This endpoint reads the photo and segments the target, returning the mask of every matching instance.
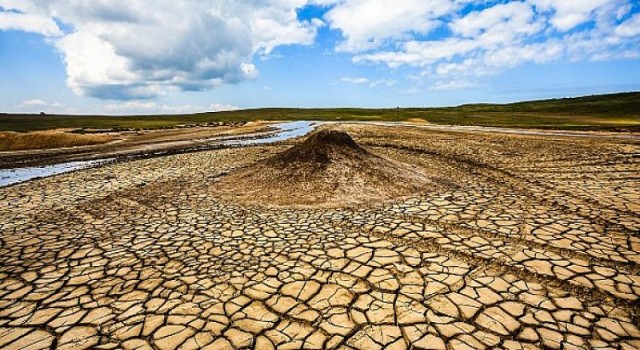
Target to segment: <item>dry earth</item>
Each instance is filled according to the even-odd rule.
[[[210,146],[215,143],[214,139],[224,137],[241,137],[267,133],[270,129],[262,122],[241,123],[229,123],[211,126],[176,128],[151,130],[125,131],[93,132],[86,130],[87,134],[74,134],[72,129],[63,129],[40,132],[18,133],[9,132],[4,134],[11,136],[3,141],[3,133],[0,133],[0,169],[35,166],[75,161],[122,157],[139,156],[143,157],[158,152],[167,154],[180,153],[193,148],[215,148]],[[79,142],[77,146],[73,146],[73,142],[84,139],[100,141],[95,144],[91,142]],[[24,146],[24,143],[32,143],[26,149],[15,151],[16,147]],[[42,135],[47,135],[51,138],[43,138]]]
[[[416,167],[432,181],[423,192],[388,201],[347,208],[318,208],[246,206],[216,197],[224,178],[288,148],[284,145],[208,151],[121,163],[0,189],[0,349],[274,349],[541,349],[640,349],[639,311],[640,283],[640,144],[631,141],[461,133],[359,125],[344,127],[370,153]]]
[[[219,183],[212,187],[210,192],[217,197],[237,203],[267,207],[287,207],[294,206],[298,208],[346,207],[375,202],[380,202],[410,194],[420,193],[430,189],[431,180],[422,173],[419,167],[414,167],[378,156],[361,147],[345,132],[326,128],[312,134],[303,142],[282,152],[222,177]]]

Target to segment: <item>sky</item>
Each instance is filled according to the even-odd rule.
[[[123,114],[184,113],[263,107],[416,107],[445,106],[479,102],[504,102],[640,90],[640,3],[636,0],[535,0],[513,1],[419,0],[0,0],[0,112],[30,113]]]

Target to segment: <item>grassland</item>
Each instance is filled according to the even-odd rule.
[[[434,108],[403,108],[381,109],[340,108],[322,109],[270,108],[180,115],[129,116],[95,116],[45,115],[0,115],[0,130],[11,131],[28,131],[60,128],[121,129],[150,129],[169,128],[184,124],[201,125],[213,122],[267,120],[332,120],[355,121],[410,121],[422,120],[433,124],[465,125],[558,129],[640,131],[640,92],[614,94],[560,99],[521,102],[509,104],[471,104],[454,107]]]
[[[54,148],[80,146],[102,144],[112,140],[111,137],[103,135],[86,135],[49,131],[41,131],[22,133],[13,132],[0,132],[0,151],[11,151]]]

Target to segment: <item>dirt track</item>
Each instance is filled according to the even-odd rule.
[[[209,151],[121,163],[0,189],[0,348],[64,349],[107,348],[144,349],[336,348],[353,349],[480,349],[497,348],[520,349],[640,349],[638,322],[640,281],[640,144],[632,140],[621,140],[464,133],[376,126],[342,126],[371,153],[421,168],[435,185],[418,195],[347,209],[270,209],[241,206],[214,196],[219,177],[288,148],[283,145]]]

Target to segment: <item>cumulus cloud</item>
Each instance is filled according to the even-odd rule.
[[[45,100],[39,99],[35,98],[37,99],[32,99],[26,100],[20,103],[18,107],[22,109],[31,109],[37,107],[41,107],[60,108],[65,107],[64,105],[58,102],[49,102]]]
[[[208,105],[186,104],[181,105],[161,103],[148,100],[137,100],[104,102],[92,107],[81,109],[67,106],[58,102],[51,102],[41,99],[36,98],[23,101],[13,108],[16,113],[35,113],[44,112],[52,114],[102,114],[117,115],[176,114],[187,114],[207,112],[214,112],[236,110],[240,108],[235,105],[215,102]]]
[[[252,61],[255,55],[268,54],[277,46],[295,44],[307,45],[314,42],[317,29],[324,24],[318,19],[307,21],[298,20],[296,10],[308,2],[304,0],[239,1],[231,0],[206,0],[202,1],[180,0],[98,0],[94,1],[74,0],[0,0],[0,29],[13,29],[34,31],[47,36],[63,56],[67,71],[67,83],[74,92],[81,95],[110,99],[138,99],[160,96],[176,90],[195,91],[210,89],[223,84],[231,84],[256,77],[259,73]],[[64,34],[56,24],[57,20],[70,30]]]
[[[63,34],[63,33],[55,22],[51,18],[44,16],[27,14],[12,12],[0,12],[0,30],[18,30],[37,33],[47,36],[58,36]]]
[[[46,106],[50,104],[48,102],[41,99],[31,99],[23,101],[20,105],[23,106]]]
[[[436,18],[451,13],[456,6],[456,2],[449,0],[396,0],[392,4],[385,0],[350,0],[339,2],[329,10],[325,18],[331,27],[341,31],[345,40],[337,46],[339,51],[358,52],[376,48],[392,40],[400,40],[414,34],[427,34],[439,24]]]
[[[68,86],[77,94],[108,99],[143,99],[161,96],[177,91],[198,91],[257,78],[259,74],[253,60],[275,56],[272,50],[283,45],[312,45],[319,29],[325,27],[340,35],[335,47],[325,48],[325,52],[347,53],[355,64],[385,65],[396,72],[403,66],[415,80],[431,82],[433,90],[471,87],[475,80],[526,63],[542,63],[557,60],[602,60],[640,56],[640,7],[635,0],[516,0],[512,1],[430,0],[251,0],[155,0],[0,0],[0,30],[23,30],[43,34],[60,52],[66,65]],[[376,86],[392,86],[396,81],[344,77],[340,82]],[[298,12],[308,6],[323,6],[320,17],[301,21]]]
[[[373,81],[368,78],[364,77],[341,77],[339,81],[343,83],[356,84],[366,84],[370,87],[374,87],[383,86],[389,87],[395,85],[398,81],[391,79],[383,79],[373,80]]]
[[[344,77],[340,78],[340,80],[341,82],[354,84],[364,84],[369,82],[369,80],[368,78],[360,77]]]
[[[396,85],[397,81],[392,79],[380,79],[378,80],[372,81],[369,85],[370,87],[385,86],[390,87]]]
[[[428,88],[431,91],[436,91],[457,90],[464,89],[476,86],[474,83],[461,79],[457,80],[441,81],[436,82]]]
[[[62,114],[67,113],[73,113],[77,111],[75,108],[71,108],[61,103],[57,102],[52,102],[38,98],[34,98],[32,99],[28,99],[21,102],[12,108],[13,112],[20,113],[37,113],[41,112]]]
[[[621,23],[620,25],[616,27],[615,32],[618,36],[623,37],[633,37],[640,36],[640,13],[635,15],[629,19]]]
[[[430,90],[460,89],[475,86],[473,80],[485,76],[499,73],[507,69],[526,63],[544,63],[559,59],[578,60],[603,60],[630,57],[640,57],[640,49],[637,38],[640,34],[640,18],[638,14],[630,15],[634,5],[631,0],[534,0],[503,2],[484,2],[482,7],[451,0],[447,6],[442,2],[437,2],[443,12],[433,11],[431,16],[422,16],[421,25],[415,25],[408,21],[398,30],[390,30],[381,35],[376,30],[358,34],[357,38],[375,38],[362,45],[349,44],[353,36],[347,26],[343,31],[344,45],[359,48],[353,57],[355,63],[384,64],[391,68],[412,67],[420,70],[418,74],[409,75],[415,80],[432,82]],[[333,11],[347,11],[349,0],[337,4]],[[424,35],[430,31],[439,31],[440,35]],[[342,13],[343,17],[358,16],[354,13]],[[392,38],[393,42],[385,45],[384,38]],[[361,5],[367,1],[352,0]],[[332,27],[336,21],[327,20]]]
[[[450,26],[453,31],[467,38],[473,38],[481,44],[490,44],[507,42],[524,35],[531,35],[537,33],[543,29],[542,23],[536,19],[532,8],[526,4],[521,2],[509,2],[511,3],[499,4],[481,11],[474,11],[461,18],[455,20],[451,22]]]
[[[615,0],[529,0],[538,10],[545,11],[551,11],[552,13],[550,20],[551,24],[557,29],[561,31],[567,31],[581,24],[590,20],[593,12],[607,5],[619,5],[624,2]]]
[[[214,112],[234,110],[240,109],[239,107],[231,104],[213,103],[208,106],[196,105],[175,105],[161,104],[151,101],[125,101],[127,102],[112,103],[101,105],[94,111],[100,114],[117,114],[121,115],[142,114],[186,114],[208,112]]]

